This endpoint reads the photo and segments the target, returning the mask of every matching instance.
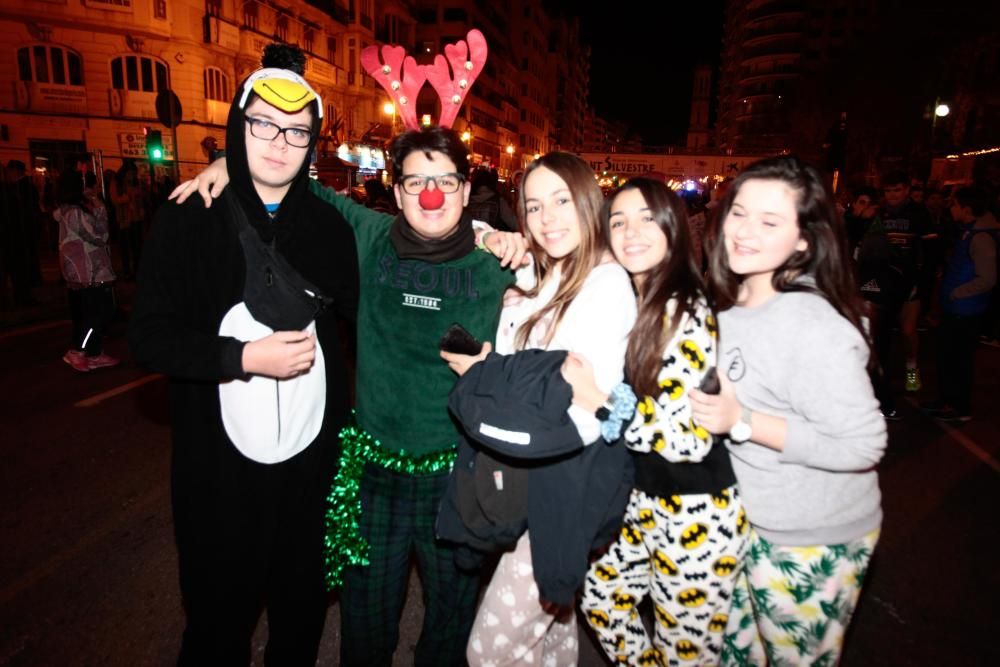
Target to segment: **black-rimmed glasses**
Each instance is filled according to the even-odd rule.
[[[444,194],[451,194],[457,192],[464,181],[464,177],[457,173],[446,173],[433,176],[418,174],[405,175],[400,180],[400,184],[404,192],[411,195],[419,195],[427,186],[429,182],[433,182],[436,188]]]
[[[270,141],[274,140],[279,134],[283,134],[286,142],[289,146],[304,148],[309,146],[312,134],[310,130],[294,127],[282,128],[270,121],[263,119],[244,116],[250,127],[250,134],[259,139]]]

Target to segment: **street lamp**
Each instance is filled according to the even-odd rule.
[[[386,115],[390,115],[392,119],[391,124],[390,133],[393,134],[395,133],[395,126],[396,110],[394,104],[391,102],[386,102],[383,106],[382,110]]]
[[[947,117],[950,113],[950,106],[937,97],[934,102],[930,116],[930,136],[929,149],[932,153],[938,143],[937,131],[936,127],[939,120]]]
[[[937,97],[931,109],[931,113],[930,115],[932,135],[939,119],[947,117],[950,113],[950,107],[947,103],[942,101],[940,97]]]
[[[513,174],[515,170],[515,166],[514,162],[513,157],[515,150],[513,144],[508,144],[505,149],[506,154],[508,155],[507,166],[507,177],[509,177]],[[501,160],[501,166],[503,163]]]

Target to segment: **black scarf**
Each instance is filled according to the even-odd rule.
[[[396,217],[390,230],[390,239],[397,254],[400,259],[414,259],[436,264],[456,260],[472,252],[475,246],[475,235],[472,225],[472,218],[464,211],[456,228],[450,235],[441,239],[431,240],[420,237],[406,221],[402,213]]]

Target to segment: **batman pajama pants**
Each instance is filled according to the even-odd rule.
[[[746,547],[748,526],[736,485],[716,494],[696,494],[658,498],[633,489],[620,537],[590,569],[584,585],[581,609],[609,659],[621,664],[649,666],[718,664],[731,598]],[[648,595],[653,599],[655,637],[651,640],[636,609],[640,601]]]
[[[809,547],[791,547],[775,545],[751,531],[749,552],[739,584],[733,595],[733,604],[726,632],[723,665],[780,667],[786,665],[805,666],[836,665],[840,656],[844,635],[856,606],[871,556],[880,532],[875,530],[859,539],[843,544]]]
[[[575,615],[571,614],[567,622],[558,621],[540,606],[539,591],[534,579],[529,536],[526,532],[519,540],[514,550],[503,555],[486,591],[475,619],[466,654],[470,667],[508,667],[516,665],[539,667],[568,667],[578,664],[579,645]]]

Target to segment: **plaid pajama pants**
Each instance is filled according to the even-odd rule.
[[[399,623],[408,577],[411,556],[415,554],[422,582],[425,616],[414,658],[414,665],[441,667],[464,664],[465,649],[476,608],[479,573],[463,573],[455,565],[453,548],[436,540],[434,528],[440,501],[446,489],[448,473],[420,476],[413,476],[367,465],[360,484],[361,509],[360,532],[370,546],[369,567],[347,567],[340,595],[342,625],[341,665],[364,667],[390,666],[399,637]]]

